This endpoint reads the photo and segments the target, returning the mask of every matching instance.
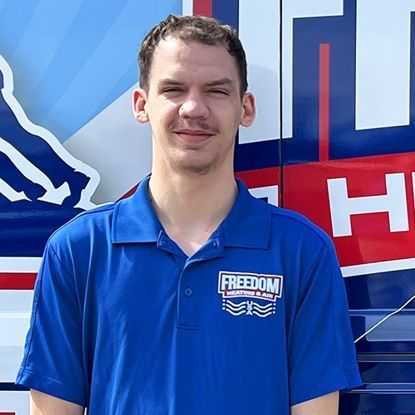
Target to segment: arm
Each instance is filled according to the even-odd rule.
[[[76,404],[69,402],[35,390],[31,389],[30,394],[30,415],[84,415],[84,408]]]
[[[64,262],[57,255],[50,239],[46,246],[42,264],[36,280],[29,331],[27,335],[23,361],[15,382],[33,390],[32,397],[38,397],[33,403],[33,408],[39,407],[39,411],[32,410],[34,414],[52,413],[49,411],[45,412],[37,391],[71,402],[76,403],[80,406],[86,406],[88,401],[87,396],[88,385],[85,376],[83,357],[82,330],[82,313],[81,309],[74,275],[68,272],[66,267],[71,268],[70,262],[66,257]]]
[[[291,408],[291,415],[318,415],[322,414],[327,415],[338,415],[339,392],[334,392],[302,403],[296,405]]]

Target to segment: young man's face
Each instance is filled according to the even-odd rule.
[[[254,101],[252,94],[240,95],[240,82],[235,60],[223,46],[212,46],[190,41],[186,42],[171,37],[165,40],[160,41],[153,56],[149,79],[148,92],[138,88],[133,95],[135,117],[140,122],[150,121],[153,133],[153,162],[166,168],[185,173],[195,173],[204,174],[216,169],[233,167],[233,150],[236,133],[239,125],[248,126],[253,122],[255,114]]]

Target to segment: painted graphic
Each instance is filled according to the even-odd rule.
[[[2,213],[0,239],[0,256],[36,256],[41,254],[41,248],[44,244],[52,226],[57,227],[65,222],[77,213],[95,206],[90,199],[99,182],[99,175],[94,169],[71,156],[48,130],[31,122],[13,94],[14,85],[12,71],[5,59],[0,55],[0,201],[0,205]],[[30,231],[26,231],[31,220],[34,225],[29,227]],[[47,216],[48,220],[38,220],[43,216]]]
[[[0,55],[0,103],[1,107],[0,142],[0,151],[4,157],[2,165],[9,162],[13,165],[10,169],[3,168],[1,172],[3,176],[0,183],[0,192],[9,202],[28,201],[34,203],[38,201],[60,205],[69,205],[74,208],[87,209],[96,206],[89,201],[98,183],[92,183],[86,172],[96,180],[98,176],[93,170],[78,160],[72,158],[59,144],[58,140],[48,131],[30,122],[20,105],[13,95],[13,79],[12,72],[5,59]],[[71,173],[78,173],[85,176],[79,180],[68,175],[68,179],[62,174],[67,166],[72,167]],[[57,182],[56,188],[50,177]],[[21,191],[16,191],[13,184],[17,187]],[[37,149],[33,158],[33,149]],[[45,152],[42,147],[49,147]],[[50,163],[44,163],[46,158]],[[10,179],[5,175],[10,174]]]

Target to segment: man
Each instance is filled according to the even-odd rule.
[[[134,113],[138,122],[152,124],[153,166],[151,176],[143,181],[133,197],[80,215],[53,235],[48,243],[36,288],[32,321],[18,382],[32,388],[33,414],[81,414],[86,406],[89,414],[192,415],[256,414],[295,415],[337,413],[338,391],[360,383],[350,331],[343,283],[329,237],[300,215],[273,207],[250,196],[244,185],[234,180],[233,159],[235,137],[239,124],[247,128],[255,119],[254,95],[247,93],[245,54],[232,29],[207,18],[169,16],[149,33],[143,42],[140,54],[140,87],[133,93]]]

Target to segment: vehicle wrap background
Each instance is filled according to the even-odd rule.
[[[136,56],[143,34],[168,14],[205,14],[237,27],[248,54],[249,84],[257,99],[258,117],[254,127],[241,129],[237,138],[235,167],[238,174],[249,186],[253,194],[275,204],[298,210],[320,225],[334,240],[345,279],[364,386],[342,397],[341,414],[415,414],[415,314],[413,297],[415,293],[415,207],[414,72],[414,0],[262,0],[254,3],[248,0],[120,1],[102,4],[98,0],[62,2],[47,0],[4,1],[0,1],[0,392],[0,414],[28,414],[28,393],[12,384],[20,361],[30,311],[33,285],[46,239],[57,227],[82,210],[123,197],[151,170],[151,130],[136,124],[131,112],[131,92],[138,79]]]

